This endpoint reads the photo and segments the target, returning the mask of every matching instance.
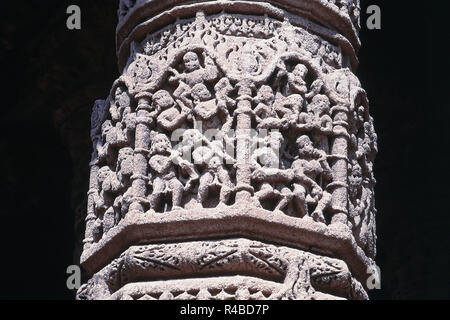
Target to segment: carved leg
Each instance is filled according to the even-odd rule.
[[[222,184],[220,194],[220,203],[226,205],[228,202],[231,195],[233,191],[234,187],[229,177],[228,172],[224,169],[223,171],[219,173],[219,179]]]
[[[200,182],[198,190],[198,200],[201,205],[203,205],[204,201],[207,199],[209,191],[209,185],[213,182],[214,178],[211,173],[207,172],[200,178]]]
[[[153,183],[153,191],[150,196],[150,208],[154,209],[159,208],[160,204],[160,201],[165,191],[166,186],[164,181],[160,178],[156,178]]]
[[[231,194],[233,190],[233,189],[224,184],[225,185],[222,185],[220,193],[220,203],[226,205],[228,202],[230,198]]]
[[[170,186],[172,193],[172,209],[181,209],[183,193],[184,192],[184,188],[180,181],[176,178],[173,178],[170,182]]]
[[[315,210],[312,215],[312,218],[316,221],[324,223],[326,223],[326,221],[324,215],[324,210],[328,207],[330,206],[332,198],[331,194],[327,192],[323,192],[323,194]]]
[[[275,209],[276,210],[283,211],[287,205],[291,202],[294,197],[294,193],[288,188],[283,188],[281,192],[281,199]]]
[[[266,199],[275,197],[279,197],[280,195],[279,191],[274,189],[269,183],[263,183],[262,187],[261,188],[258,192],[255,193],[256,198],[260,201]]]
[[[294,189],[293,191],[295,203],[299,213],[299,217],[303,217],[307,215],[308,211],[306,201],[306,190],[303,186],[298,184],[294,184]]]

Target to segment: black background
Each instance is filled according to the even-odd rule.
[[[116,1],[19,0],[2,4],[0,31],[1,92],[0,177],[0,263],[0,299],[73,299],[73,293],[66,289],[66,268],[80,258],[75,246],[79,225],[77,210],[83,210],[82,196],[87,190],[89,151],[89,113],[93,100],[107,96],[111,85],[118,75],[115,52]],[[387,1],[363,0],[360,64],[358,75],[371,100],[371,108],[379,139],[379,153],[376,163],[376,186],[378,251],[377,262],[382,270],[382,289],[371,293],[372,299],[450,299],[449,260],[449,234],[450,216],[447,204],[450,197],[447,158],[449,142],[448,125],[449,59],[447,26],[450,16],[443,7],[434,7],[431,2]],[[69,31],[66,27],[66,7],[77,3],[82,9],[82,31]],[[382,8],[382,30],[367,30],[365,9],[373,3]]]

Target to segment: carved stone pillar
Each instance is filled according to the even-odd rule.
[[[375,216],[373,163],[376,152],[376,137],[366,95],[354,73],[358,63],[359,0],[248,1],[120,0],[117,34],[118,65],[122,73],[107,99],[96,103],[92,121],[94,149],[84,252],[80,261],[92,278],[77,292],[80,299],[367,299],[368,270],[375,270]]]

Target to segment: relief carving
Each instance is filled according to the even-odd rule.
[[[257,3],[262,8],[272,8],[265,14],[241,14],[227,10],[210,12],[199,10],[195,17],[181,18],[130,43],[130,56],[123,73],[115,83],[106,101],[97,101],[93,110],[91,132],[93,150],[86,230],[85,251],[100,250],[101,241],[113,237],[115,228],[151,216],[161,217],[189,212],[194,220],[204,209],[225,211],[230,208],[255,209],[288,219],[296,226],[298,221],[317,226],[317,230],[339,230],[352,236],[361,250],[372,259],[375,255],[375,216],[373,163],[377,152],[377,139],[365,92],[350,68],[349,41],[321,26],[275,8],[269,3]],[[352,275],[344,261],[283,247],[244,240],[227,242],[202,242],[200,248],[187,243],[133,246],[106,267],[79,291],[79,298],[101,295],[119,299],[220,297],[224,298],[251,297],[278,299],[338,298],[367,299],[364,288]],[[137,295],[129,285],[142,279],[150,282],[162,279],[215,275],[214,271],[229,276],[256,277],[254,288],[245,292],[224,283],[177,291],[166,288],[164,283],[155,283],[153,289],[142,284],[147,293]],[[320,4],[352,20],[352,28],[359,26],[359,0],[330,0]],[[119,18],[123,21],[147,1],[120,1]]]

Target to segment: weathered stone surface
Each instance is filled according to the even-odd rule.
[[[77,294],[80,299],[134,299],[213,298],[324,299],[329,298],[368,299],[364,288],[376,251],[373,161],[377,150],[375,133],[366,94],[352,70],[357,66],[359,1],[188,1],[147,1],[120,1],[117,35],[119,66],[123,73],[113,86],[108,99],[96,101],[92,114],[91,136],[94,146],[82,264],[93,277]]]

